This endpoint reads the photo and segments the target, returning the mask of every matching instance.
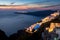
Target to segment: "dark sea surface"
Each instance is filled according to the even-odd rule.
[[[15,11],[18,11],[16,10],[1,10],[0,8],[0,29],[4,31],[6,34],[7,35],[9,36],[10,35],[18,31],[19,30],[26,28],[35,23],[38,21],[40,21],[43,17],[44,16],[39,17],[30,15],[18,14],[14,14]]]

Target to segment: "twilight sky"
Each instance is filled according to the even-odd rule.
[[[17,5],[37,5],[35,4],[40,5],[56,5],[60,4],[60,0],[0,0],[0,5],[12,5],[10,4]]]
[[[21,5],[17,7],[14,7],[20,9],[18,8],[22,9],[20,8],[25,9],[34,8],[38,8],[38,9],[42,7],[43,8],[44,7],[51,6],[58,5],[60,8],[60,0],[0,0],[0,5]],[[9,6],[5,7],[1,6],[0,8],[13,8],[11,7],[7,7]],[[44,8],[44,9],[45,9],[46,8]]]

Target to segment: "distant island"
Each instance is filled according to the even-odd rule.
[[[30,12],[17,12],[19,11],[15,12],[13,13],[15,14],[22,14],[29,15],[40,16],[47,16],[51,14],[52,13],[56,12],[56,10],[42,10],[44,11],[40,11]]]

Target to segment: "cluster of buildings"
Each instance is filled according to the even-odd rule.
[[[50,40],[57,40],[57,38],[60,39],[60,36],[59,36],[59,38],[58,38],[58,35],[60,35],[60,31],[59,31],[60,29],[59,28],[60,28],[60,12],[58,11],[58,12],[55,12],[49,16],[48,16],[41,20],[41,22],[38,23],[36,23],[32,25],[26,29],[26,32],[33,33],[37,31],[41,26],[42,25],[46,23],[48,24],[47,22],[50,22],[50,25],[48,27],[42,26],[45,27],[45,29],[43,33],[43,35],[45,35],[45,37],[42,38],[45,38],[46,40],[49,40],[50,39]],[[46,31],[49,31],[47,32],[47,35],[49,35],[49,36],[46,36]],[[58,29],[57,28],[58,28]],[[58,29],[59,29],[59,30]],[[50,36],[50,37],[49,36]]]
[[[57,18],[60,20],[60,18],[57,17],[60,16],[60,12],[58,11],[59,12],[55,12],[49,16],[48,16],[41,20],[41,22],[37,23],[36,23],[32,25],[28,28],[25,30],[29,31],[32,31],[37,24],[42,25],[44,23],[48,22]],[[56,22],[54,22],[54,23],[56,27],[60,27],[60,23]],[[52,21],[51,23],[53,23]],[[52,26],[52,28],[53,28],[53,27]]]

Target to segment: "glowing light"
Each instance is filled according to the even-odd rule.
[[[54,30],[55,26],[55,24],[53,23],[50,24],[49,32],[52,32]]]

